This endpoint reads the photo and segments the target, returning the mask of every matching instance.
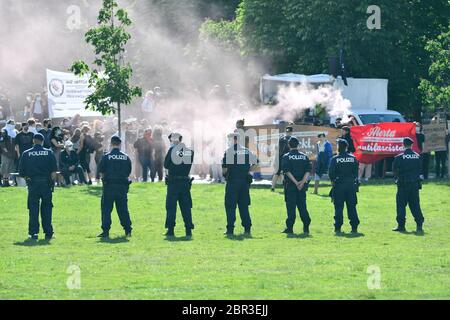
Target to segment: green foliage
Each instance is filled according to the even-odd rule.
[[[128,64],[122,65],[122,58],[125,51],[125,47],[131,36],[126,30],[132,23],[125,10],[118,7],[116,0],[103,0],[103,6],[100,10],[98,17],[98,26],[91,29],[85,35],[87,43],[93,45],[96,57],[94,61],[95,67],[91,69],[85,61],[76,61],[72,66],[70,70],[77,75],[83,75],[90,73],[89,84],[96,89],[86,100],[87,108],[100,112],[105,115],[118,112],[114,104],[129,104],[134,97],[143,95],[140,87],[133,87],[129,85],[130,80],[132,76],[132,67]]]
[[[225,21],[227,20],[215,21],[208,18],[202,25],[200,29],[200,40],[208,42],[212,41],[216,45],[226,50],[235,51],[240,49],[238,25],[236,21]]]
[[[328,61],[330,57],[338,56],[341,48],[345,50],[347,68],[351,77],[377,78],[387,78],[390,82],[389,102],[390,106],[410,116],[419,117],[421,112],[420,92],[418,88],[420,79],[426,75],[430,62],[429,54],[425,49],[426,39],[434,38],[448,25],[449,5],[447,0],[415,0],[401,1],[381,0],[376,3],[381,9],[381,30],[367,28],[367,8],[374,3],[369,0],[358,1],[352,0],[331,1],[327,0],[242,0],[237,12],[237,39],[233,42],[241,45],[240,51],[243,55],[262,58],[271,63],[271,73],[294,72],[308,74],[328,72]],[[222,33],[213,29],[210,35],[219,35],[219,40]],[[227,29],[227,25],[222,26]]]
[[[450,111],[450,31],[450,27],[435,39],[427,42],[426,49],[430,56],[432,63],[429,69],[429,75],[428,79],[424,79],[421,81],[420,88],[423,94],[423,102],[429,109],[432,112],[439,108],[445,108]]]

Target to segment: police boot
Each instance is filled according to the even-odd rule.
[[[287,228],[283,231],[282,232],[282,233],[287,234],[293,234],[293,229],[291,228]]]
[[[245,227],[244,234],[246,236],[250,236],[251,234],[251,227],[247,227],[246,229]]]
[[[52,235],[48,234],[50,235],[45,235],[45,240],[48,241],[53,239],[54,237],[53,233]]]
[[[173,237],[175,236],[174,232],[174,228],[168,228],[168,229],[165,235],[167,237]]]
[[[406,230],[404,226],[397,226],[397,228],[395,228],[391,231],[398,232],[406,232]]]
[[[356,227],[352,227],[351,233],[353,234],[357,234],[358,232],[358,228]]]
[[[335,234],[339,235],[342,234],[341,227],[335,227]]]
[[[103,232],[96,237],[104,239],[109,238],[109,232],[105,231]]]
[[[416,229],[416,233],[419,234],[423,234],[424,232],[422,226],[423,225],[417,225]]]
[[[303,229],[303,233],[307,235],[310,233],[309,226],[310,225],[304,225]]]
[[[192,229],[188,228],[186,228],[186,237],[192,237]]]
[[[125,231],[125,237],[127,238],[131,238],[132,236],[132,231],[131,230],[129,231]]]
[[[229,236],[233,236],[234,234],[234,229],[230,228],[227,228],[226,233],[225,231],[224,235]]]
[[[34,234],[36,235],[29,235],[29,240],[37,241],[38,239],[38,234]]]

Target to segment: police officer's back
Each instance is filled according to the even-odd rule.
[[[132,224],[128,208],[128,194],[130,182],[129,179],[132,169],[132,164],[130,158],[125,153],[121,152],[121,139],[114,135],[111,139],[111,144],[112,148],[111,152],[103,156],[98,168],[98,170],[102,177],[103,185],[103,192],[101,205],[102,217],[102,228],[103,232],[98,236],[101,238],[108,238],[111,225],[111,213],[115,204],[116,208],[121,224],[125,231],[127,237],[131,236],[132,228]]]
[[[286,207],[287,211],[286,229],[282,233],[292,234],[296,218],[296,208],[298,209],[303,225],[304,234],[309,234],[309,228],[311,221],[307,208],[306,201],[306,193],[308,186],[308,179],[310,175],[311,167],[311,163],[307,155],[298,150],[299,142],[297,138],[293,137],[288,141],[290,151],[282,157],[282,170],[285,175],[285,181],[284,186]]]
[[[192,236],[192,231],[195,227],[192,221],[192,208],[193,206],[191,194],[192,180],[189,175],[194,161],[194,151],[186,147],[182,141],[183,137],[178,133],[173,133],[168,137],[172,144],[165,158],[164,167],[167,171],[166,183],[167,185],[166,208],[166,221],[165,226],[167,230],[166,237],[174,237],[174,229],[176,225],[176,215],[177,205],[179,204],[185,225],[186,237]]]
[[[257,165],[258,161],[257,157],[248,149],[239,144],[240,134],[234,133],[228,136],[231,145],[225,152],[222,162],[223,174],[226,179],[225,206],[227,217],[227,229],[226,234],[230,236],[234,234],[234,230],[236,218],[236,207],[238,206],[241,219],[246,235],[250,235],[252,224],[248,206],[251,204],[249,189],[252,182],[252,177],[249,172],[253,166]]]
[[[338,142],[339,154],[333,157],[330,163],[329,172],[329,177],[333,184],[332,195],[335,208],[335,232],[339,234],[343,223],[343,213],[344,203],[347,207],[347,211],[352,229],[352,233],[356,233],[360,222],[358,216],[356,208],[357,202],[358,180],[358,161],[354,156],[347,152],[347,149],[349,145],[347,141],[341,138]]]
[[[414,217],[417,227],[417,232],[423,232],[422,227],[424,219],[420,206],[419,190],[421,189],[421,181],[420,177],[422,166],[420,155],[412,150],[413,140],[405,137],[404,142],[405,151],[401,154],[395,157],[393,164],[393,169],[394,175],[397,181],[397,193],[396,197],[397,207],[397,220],[398,226],[393,231],[405,232],[406,214],[406,205],[409,205],[411,212]]]
[[[35,146],[31,149],[27,150],[22,154],[19,166],[19,175],[27,180],[28,190],[29,228],[29,234],[30,238],[36,240],[39,233],[39,208],[41,208],[41,217],[43,230],[48,241],[53,237],[52,214],[53,203],[52,202],[52,194],[56,177],[57,166],[55,157],[52,150],[43,148],[44,137],[40,134],[35,134],[33,140]]]

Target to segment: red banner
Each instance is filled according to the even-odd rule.
[[[355,126],[351,127],[351,136],[356,150],[354,154],[359,162],[367,164],[371,164],[388,157],[393,157],[403,152],[404,150],[403,143],[403,139],[408,137],[414,140],[413,150],[419,153],[416,137],[416,128],[414,123],[399,123],[382,123],[360,126]]]

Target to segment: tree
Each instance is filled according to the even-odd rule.
[[[129,18],[127,12],[123,9],[118,8],[118,3],[114,0],[103,0],[103,4],[98,16],[98,26],[90,29],[85,35],[87,43],[93,45],[96,57],[93,63],[96,67],[90,69],[88,65],[83,61],[79,60],[74,63],[70,70],[77,75],[84,75],[90,73],[89,85],[96,90],[86,98],[86,108],[100,112],[104,115],[111,114],[118,114],[118,121],[119,135],[121,135],[121,105],[131,103],[133,97],[142,96],[142,90],[138,87],[134,87],[129,84],[133,72],[130,65],[124,63],[123,56],[125,52],[125,47],[131,36],[126,31],[126,27],[130,26],[132,22]]]
[[[428,41],[426,48],[427,52],[429,53],[432,60],[431,66],[429,68],[428,79],[422,79],[421,83],[419,88],[423,94],[423,102],[430,112],[434,112],[441,108],[450,112],[450,32],[450,26],[446,31],[439,35],[436,39]]]
[[[448,25],[449,4],[447,0],[412,0],[402,1],[380,0],[375,3],[381,8],[381,29],[368,29],[367,24],[368,17],[367,8],[373,3],[369,0],[358,1],[354,0],[331,1],[327,0],[242,0],[237,12],[237,40],[233,42],[241,44],[240,52],[245,55],[260,58],[271,63],[266,69],[271,73],[295,72],[307,74],[329,72],[329,58],[339,55],[341,48],[346,52],[346,65],[349,76],[369,78],[389,78],[389,101],[390,107],[416,118],[421,118],[421,95],[418,87],[421,79],[426,75],[430,60],[429,53],[425,50],[426,40],[434,38]],[[224,34],[210,27],[214,34]]]

